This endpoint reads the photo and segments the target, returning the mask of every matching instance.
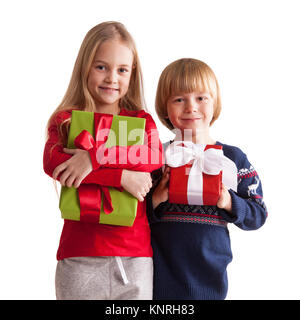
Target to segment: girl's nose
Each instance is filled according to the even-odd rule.
[[[117,75],[115,71],[113,70],[109,71],[106,75],[106,78],[105,79],[107,83],[115,83],[117,79]]]

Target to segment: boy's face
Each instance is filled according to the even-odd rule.
[[[98,112],[108,112],[112,109],[117,109],[119,100],[127,93],[130,81],[132,71],[133,59],[133,52],[124,44],[117,40],[107,40],[99,47],[95,55],[95,57],[88,76],[88,89],[95,101]]]
[[[191,93],[184,93],[180,95],[172,96],[168,99],[167,104],[167,109],[168,117],[171,122],[175,128],[180,129],[183,134],[185,129],[191,129],[193,134],[198,130],[200,132],[208,130],[214,113],[214,103],[213,99],[209,93],[205,92],[193,92]]]

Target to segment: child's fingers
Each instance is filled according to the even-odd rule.
[[[66,162],[65,162],[61,164],[55,168],[53,172],[52,177],[56,180],[60,173],[65,170],[67,166]]]
[[[75,176],[69,175],[70,176],[66,179],[65,184],[67,187],[72,187],[73,184],[76,178]]]
[[[166,184],[168,183],[170,175],[169,171],[165,171],[163,174],[161,181],[161,183],[165,185]]]
[[[149,173],[147,181],[147,185],[149,188],[150,190],[152,186],[152,179],[150,174]]]
[[[75,154],[77,150],[77,149],[63,148],[63,151],[66,153],[71,154]]]
[[[151,188],[150,188],[147,186],[145,186],[143,190],[145,195],[149,192]]]
[[[166,166],[164,172],[165,173],[169,173],[170,171],[170,167],[168,166]]]
[[[67,171],[69,170],[65,170],[61,175],[60,178],[60,182],[62,186],[66,186],[66,182],[70,175],[71,174]]]
[[[76,177],[75,178],[73,182],[73,187],[77,188],[79,187],[81,183],[84,179],[86,176],[84,175],[80,175]]]
[[[78,177],[79,178],[75,179],[73,186],[74,188],[78,188],[80,185],[83,179],[82,179]]]
[[[136,197],[139,201],[143,202],[144,200],[144,198],[142,194],[140,193],[142,192],[138,192],[136,195]]]

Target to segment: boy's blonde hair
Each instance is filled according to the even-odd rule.
[[[208,92],[212,97],[214,101],[214,113],[210,125],[218,118],[221,111],[221,102],[218,82],[214,73],[210,67],[200,60],[188,58],[184,58],[175,61],[168,65],[163,71],[160,77],[157,89],[156,96],[155,106],[157,114],[162,123],[171,130],[174,128],[168,117],[167,110],[167,102],[171,96],[179,95],[185,93],[190,93],[195,91]]]
[[[113,21],[109,21],[97,25],[90,30],[86,35],[81,45],[74,67],[68,88],[62,101],[49,119],[47,127],[48,128],[54,116],[59,112],[65,110],[69,110],[74,108],[86,111],[94,112],[96,111],[95,102],[88,89],[87,85],[88,75],[97,50],[101,44],[108,40],[118,39],[132,50],[133,56],[133,67],[127,94],[120,100],[120,106],[121,106],[129,110],[136,110],[145,109],[146,107],[143,88],[143,81],[141,67],[135,43],[132,37],[123,24]],[[69,130],[67,128],[71,120],[69,119],[59,127],[63,142],[64,143]]]

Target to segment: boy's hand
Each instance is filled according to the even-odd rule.
[[[130,193],[140,201],[143,201],[145,196],[149,191],[152,185],[152,181],[150,173],[146,172],[133,171],[124,169],[122,171],[121,181],[121,185],[124,189]]]
[[[78,188],[82,181],[92,170],[92,163],[88,151],[80,149],[71,149],[65,148],[62,150],[66,153],[74,155],[70,159],[57,166],[53,172],[53,178],[56,179],[60,174],[60,182],[62,186],[73,187]]]
[[[168,185],[170,172],[170,168],[168,167],[166,167],[163,173],[163,175],[152,196],[152,200],[153,208],[154,209],[162,202],[163,202],[167,201],[169,197],[168,192]]]
[[[217,207],[221,209],[224,209],[230,213],[232,212],[232,201],[231,196],[224,184],[222,182],[221,193],[217,203]]]

